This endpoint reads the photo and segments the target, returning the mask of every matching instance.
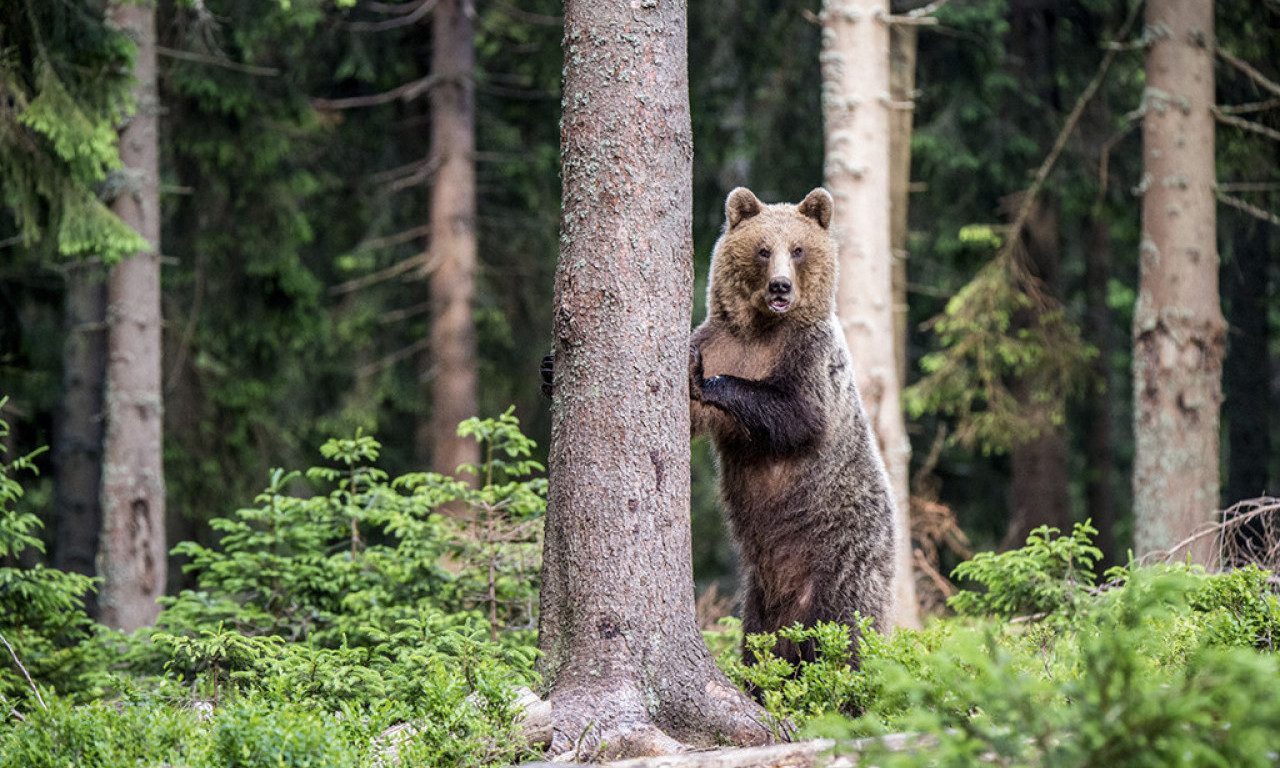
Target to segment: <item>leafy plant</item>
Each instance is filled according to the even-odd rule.
[[[92,578],[47,567],[39,563],[29,567],[0,566],[0,636],[7,647],[0,648],[0,696],[12,707],[19,707],[35,694],[34,681],[69,692],[94,692],[103,677],[99,665],[103,660],[94,647],[81,643],[88,638],[92,624],[83,610],[83,596],[94,587]],[[38,534],[43,525],[35,514],[18,511],[15,505],[23,496],[23,487],[16,477],[19,472],[36,472],[34,460],[44,449],[7,461],[0,460],[0,558],[16,558],[30,548],[43,553],[44,546]],[[0,418],[0,459],[7,453],[3,438],[9,434],[9,425]],[[0,409],[8,401],[0,397]]]
[[[1066,617],[1074,614],[1075,607],[1088,596],[1094,584],[1093,567],[1101,557],[1101,552],[1091,544],[1091,536],[1098,531],[1087,521],[1075,525],[1070,536],[1059,536],[1060,530],[1044,525],[1031,532],[1023,548],[1002,553],[982,552],[957,566],[952,574],[954,578],[971,580],[986,586],[986,593],[966,590],[948,599],[948,606],[963,615],[989,615],[1009,618],[1026,615]]]
[[[849,627],[834,622],[820,622],[812,627],[803,627],[799,623],[776,632],[747,635],[744,645],[753,662],[745,664],[734,649],[722,651],[717,662],[732,681],[746,690],[756,692],[769,715],[769,722],[778,737],[788,736],[812,718],[825,713],[854,713],[862,710],[866,703],[866,677],[847,665],[852,641]],[[812,652],[814,661],[794,664],[776,655],[779,642]],[[871,618],[860,618],[856,629],[864,648],[878,636],[871,627]],[[734,629],[740,626],[735,618],[721,621]],[[741,634],[733,631],[726,636]]]

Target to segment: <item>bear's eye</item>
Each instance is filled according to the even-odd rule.
[[[802,261],[806,255],[803,246],[795,246],[792,250],[791,254],[791,258],[796,261]]]
[[[771,256],[770,250],[766,247],[761,247],[757,253],[758,258],[762,261],[768,261]]]

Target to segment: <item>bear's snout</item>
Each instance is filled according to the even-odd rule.
[[[790,308],[792,301],[792,281],[786,277],[773,277],[768,284],[768,307],[775,312],[785,312]]]

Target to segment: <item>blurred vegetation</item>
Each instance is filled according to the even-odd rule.
[[[174,579],[159,626],[134,638],[110,634],[78,608],[93,579],[47,567],[57,543],[50,454],[61,395],[68,265],[79,259],[108,262],[138,245],[103,205],[128,184],[118,173],[113,131],[129,113],[127,68],[133,45],[103,25],[101,2],[0,2],[0,394],[8,395],[0,451],[0,633],[10,646],[0,673],[1,723],[0,765],[366,765],[384,727],[399,721],[431,723],[401,748],[425,766],[519,760],[510,686],[530,681],[543,482],[538,464],[546,438],[550,422],[535,371],[548,346],[559,211],[560,2],[533,0],[476,5],[479,272],[476,308],[481,413],[503,413],[463,427],[486,446],[485,461],[450,478],[415,471],[427,463],[412,452],[414,422],[428,411],[414,361],[430,328],[426,283],[398,267],[422,252],[430,178],[427,99],[391,99],[344,109],[340,100],[384,94],[429,75],[430,24],[386,24],[405,3],[229,0],[160,0],[166,471]],[[1049,426],[1067,430],[1071,519],[1033,534],[1026,548],[958,563],[967,553],[943,547],[933,565],[963,587],[947,609],[962,615],[884,637],[864,629],[860,672],[840,666],[847,638],[838,627],[788,631],[824,650],[815,666],[793,671],[768,660],[768,638],[751,641],[766,664],[743,669],[732,619],[707,636],[733,678],[763,690],[777,729],[858,737],[911,728],[937,735],[936,750],[875,758],[883,764],[969,765],[989,753],[1012,765],[1275,764],[1265,727],[1278,721],[1274,578],[1256,568],[1211,575],[1180,567],[1095,573],[1099,562],[1124,562],[1129,530],[1130,334],[1137,266],[1142,49],[1114,39],[1131,7],[1095,0],[1047,4],[979,0],[946,3],[919,33],[908,248],[908,383],[945,374],[908,395],[917,485],[941,513],[947,539],[991,550],[1009,527],[1010,446]],[[701,297],[727,190],[743,183],[768,200],[796,200],[822,180],[818,5],[794,0],[729,0],[690,4],[695,269]],[[1225,472],[1228,504],[1280,477],[1276,365],[1280,347],[1274,231],[1233,203],[1218,211],[1225,308],[1263,317],[1255,327],[1232,320],[1224,410]],[[1012,196],[1025,188],[1110,43],[1123,46],[1045,185],[1044,199],[1056,212],[1060,261],[1048,324],[1027,329],[1018,319],[1043,287],[1001,267]],[[1216,139],[1221,195],[1275,213],[1280,149],[1266,133],[1224,122]],[[1217,4],[1217,45],[1280,81],[1280,5]],[[700,586],[726,585],[734,563],[716,504],[711,451],[694,444],[694,559]],[[1280,130],[1274,93],[1224,57],[1217,59],[1218,100],[1262,128]],[[1089,477],[1087,413],[1102,402],[1114,423],[1113,464],[1104,478]],[[1100,555],[1085,483],[1102,482],[1115,501],[1114,550]],[[998,397],[1011,376],[1041,376],[1034,413]],[[319,444],[326,463],[303,473],[276,469],[309,465]],[[1100,234],[1109,257],[1094,281]],[[1254,443],[1228,436],[1249,426]]]

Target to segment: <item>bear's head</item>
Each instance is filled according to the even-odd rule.
[[[830,317],[834,310],[837,268],[836,245],[829,230],[834,204],[829,192],[819,187],[808,194],[800,204],[763,204],[749,189],[736,187],[726,200],[726,223],[713,252],[708,292],[708,315],[743,330],[765,328],[780,322],[820,322]]]

